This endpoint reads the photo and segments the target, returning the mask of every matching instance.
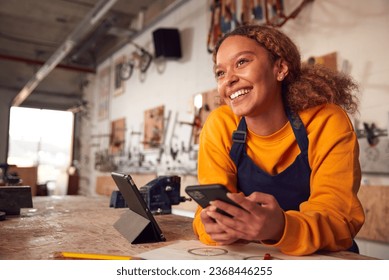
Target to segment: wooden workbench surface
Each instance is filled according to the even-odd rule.
[[[21,260],[54,259],[54,253],[60,251],[68,251],[101,254],[124,255],[135,255],[172,244],[179,240],[193,240],[195,237],[192,230],[192,218],[174,215],[166,215],[156,216],[157,221],[167,240],[166,242],[132,245],[112,226],[126,209],[115,209],[109,207],[109,198],[105,196],[90,197],[78,196],[52,196],[50,197],[33,197],[34,209],[22,209],[20,216],[7,217],[6,221],[0,221],[0,259],[7,260]],[[329,253],[328,256],[346,259],[369,259],[371,258],[347,252]]]

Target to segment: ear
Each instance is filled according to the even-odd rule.
[[[287,76],[289,72],[289,68],[287,63],[286,62],[283,58],[279,58],[276,63],[276,77],[278,81],[282,81]]]

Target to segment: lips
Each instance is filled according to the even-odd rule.
[[[235,92],[228,97],[232,100],[233,100],[239,97],[249,93],[251,91],[248,89],[243,89],[239,90]]]

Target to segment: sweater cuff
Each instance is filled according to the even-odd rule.
[[[288,244],[286,243],[291,242],[287,240],[290,239],[292,235],[292,240],[294,236],[289,233],[289,234],[287,234],[285,233],[290,232],[290,228],[293,228],[291,221],[290,216],[285,213],[287,212],[284,212],[284,217],[285,225],[284,230],[282,236],[279,241],[271,240],[261,240],[261,243],[265,245],[279,248],[282,247],[283,244]],[[289,239],[288,236],[288,235],[289,235]]]

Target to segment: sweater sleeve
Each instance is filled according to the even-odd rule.
[[[201,131],[200,138],[198,161],[198,180],[200,184],[211,184],[216,183],[224,185],[232,192],[236,192],[236,168],[229,156],[229,152],[231,145],[231,139],[232,131],[236,128],[237,122],[236,118],[230,112],[228,107],[222,106],[212,112],[208,117]],[[201,242],[210,245],[214,245],[216,244],[205,231],[199,215],[202,209],[202,208],[198,206],[193,223],[194,232]]]
[[[335,108],[331,113],[324,116],[315,115],[314,130],[321,133],[313,133],[309,139],[309,159],[312,171],[310,182],[311,193],[309,199],[300,205],[300,211],[285,211],[285,227],[283,236],[279,242],[271,245],[278,248],[285,253],[295,255],[304,255],[313,253],[319,249],[332,251],[347,250],[352,244],[352,240],[357,234],[364,222],[364,212],[357,195],[360,186],[361,174],[359,159],[359,148],[357,138],[345,112]]]

